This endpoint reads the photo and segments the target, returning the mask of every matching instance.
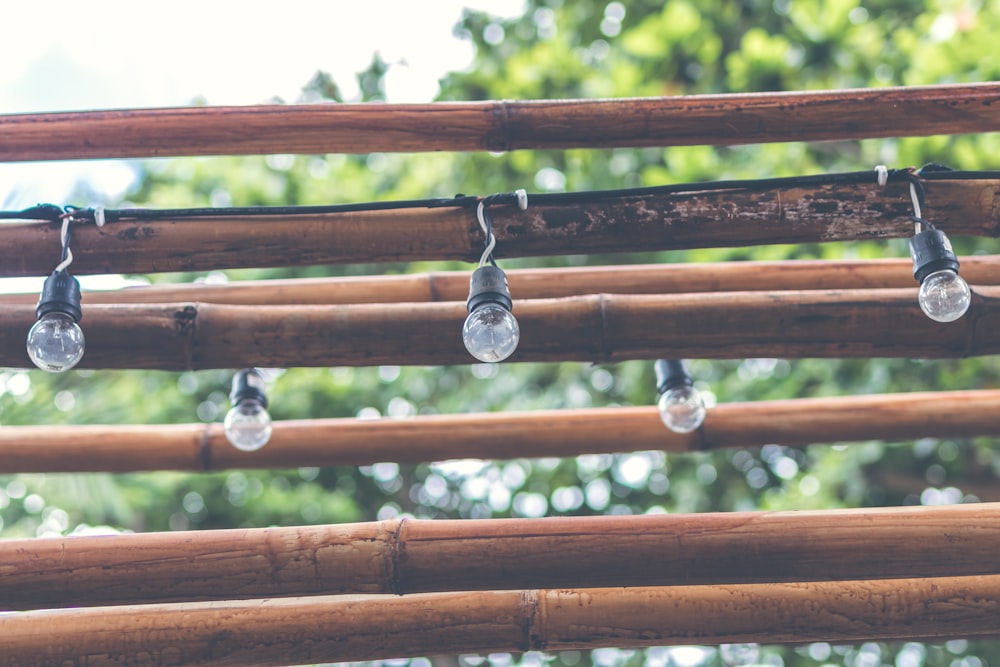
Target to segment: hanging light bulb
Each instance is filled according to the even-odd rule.
[[[497,267],[486,265],[480,267],[473,272],[470,282],[470,291],[467,303],[468,313],[462,331],[463,341],[470,354],[480,361],[494,363],[508,358],[515,350],[519,341],[519,326],[511,311],[512,303],[505,273]]]
[[[30,329],[27,336],[27,352],[33,363],[40,369],[51,372],[63,372],[74,367],[82,358],[85,348],[85,337],[77,323],[82,317],[80,286],[78,280],[63,269],[57,269],[45,280],[36,309],[37,322]]]
[[[225,417],[224,428],[227,439],[237,449],[244,451],[256,451],[268,443],[272,432],[272,420],[266,409],[268,404],[264,388],[264,379],[256,369],[245,369],[238,372],[233,379],[230,397],[232,407]]]
[[[971,300],[971,292],[967,283],[958,274],[959,262],[945,233],[922,221],[918,221],[928,228],[915,234],[909,241],[910,251],[914,267],[914,276],[920,284],[918,300],[921,309],[929,318],[938,322],[952,322],[962,317],[968,310]]]
[[[703,424],[706,414],[706,408],[703,398],[693,386],[693,380],[681,360],[656,360],[654,367],[659,396],[657,404],[661,419],[667,428],[678,433],[688,433],[696,430]]]

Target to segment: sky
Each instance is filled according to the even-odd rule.
[[[451,31],[467,5],[502,17],[519,14],[524,0],[367,0],[358,3],[335,0],[286,0],[282,2],[255,0],[173,0],[168,3],[144,3],[115,0],[41,1],[9,3],[4,12],[5,33],[0,43],[0,114],[96,109],[183,106],[201,98],[210,105],[240,105],[264,103],[277,97],[292,103],[317,70],[329,71],[348,100],[357,92],[355,74],[367,67],[376,51],[391,65],[385,83],[389,102],[427,102],[437,93],[437,80],[446,72],[471,65],[473,46],[454,37]],[[61,204],[79,178],[88,179],[109,196],[108,206],[113,206],[131,181],[132,171],[120,161],[90,161],[82,162],[0,165],[0,208],[20,208],[42,201]]]
[[[331,74],[347,100],[357,93],[355,74],[367,67],[376,51],[391,66],[384,81],[389,102],[428,102],[437,94],[437,80],[447,72],[471,66],[474,47],[451,34],[465,6],[486,11],[499,17],[517,15],[523,10],[523,0],[366,0],[360,3],[337,0],[173,0],[163,3],[110,0],[40,0],[36,2],[8,2],[4,12],[4,35],[0,42],[0,114],[99,109],[185,106],[198,99],[212,105],[253,105],[279,98],[292,103],[319,69]],[[117,206],[134,176],[126,160],[92,160],[58,162],[0,164],[0,209],[19,209],[40,203]],[[77,182],[86,181],[107,199],[100,202],[67,202]],[[0,292],[36,291],[42,283],[40,278],[0,280]],[[87,289],[120,287],[121,278],[94,276],[80,280]]]

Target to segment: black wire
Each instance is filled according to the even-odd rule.
[[[389,210],[412,208],[472,208],[478,204],[479,198],[460,194],[450,198],[432,198],[428,199],[311,206],[208,207],[177,209],[105,209],[105,221],[112,222],[131,220],[159,220],[204,217],[221,218],[232,217],[281,216]],[[730,190],[737,191],[839,184],[863,184],[877,182],[877,173],[872,170],[775,178],[713,181],[619,189],[555,193],[531,194],[530,201],[543,204],[560,204],[583,203],[607,199]],[[908,181],[915,184],[921,204],[924,194],[923,180],[1000,179],[1000,171],[953,171],[939,165],[929,164],[919,170],[892,169],[887,172],[888,182]],[[58,222],[65,213],[71,213],[75,222],[91,222],[95,220],[95,210],[68,206],[64,209],[51,204],[40,204],[18,211],[0,211],[0,220],[26,220]],[[517,205],[516,193],[499,193],[483,198],[487,205]]]

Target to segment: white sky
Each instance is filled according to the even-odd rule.
[[[466,5],[502,16],[517,15],[523,8],[523,0],[366,0],[359,2],[308,0],[216,0],[153,2],[114,0],[9,2],[4,7],[4,35],[0,42],[0,114],[89,109],[181,106],[201,97],[214,106],[264,103],[276,96],[292,103],[317,69],[330,72],[348,100],[357,93],[355,74],[367,67],[376,51],[392,66],[386,78],[386,92],[391,102],[426,102],[437,93],[437,80],[447,71],[468,67],[473,57],[471,44],[454,39],[452,31]],[[113,160],[57,163],[0,165],[0,208],[19,208],[43,201],[61,204],[76,180],[86,177],[107,193],[112,207],[129,182],[131,171]]]

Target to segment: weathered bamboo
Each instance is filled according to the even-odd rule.
[[[576,361],[613,362],[631,359],[679,358],[814,357],[900,357],[945,358],[993,354],[1000,351],[1000,341],[993,334],[1000,322],[1000,287],[982,286],[973,289],[973,302],[968,314],[950,325],[933,322],[919,310],[914,289],[723,293],[667,295],[598,295],[514,302],[522,339],[511,361]],[[84,305],[83,327],[88,341],[81,368],[127,368],[173,370],[249,367],[409,365],[463,364],[472,361],[460,341],[460,329],[467,312],[463,303],[356,304],[336,306],[278,306],[264,307],[204,304]],[[0,306],[0,366],[30,367],[22,340],[36,317],[30,305]]]
[[[910,259],[883,259],[879,260],[807,260],[601,266],[537,269],[515,269],[507,271],[511,291],[519,299],[555,298],[600,293],[629,294],[658,294],[729,291],[761,291],[898,288],[915,286]],[[84,292],[86,304],[199,302],[239,305],[318,305],[406,302],[464,301],[468,294],[470,271],[452,271],[415,274],[247,281],[218,284],[192,283],[164,283],[116,290]],[[1000,285],[1000,255],[961,257],[961,275],[972,285]],[[0,294],[0,304],[36,304],[38,293]]]
[[[160,470],[198,471],[237,468],[282,468],[368,465],[382,461],[414,463],[460,458],[506,459],[530,457],[565,457],[593,453],[653,450],[681,452],[779,444],[790,446],[872,440],[902,441],[925,437],[973,437],[1000,432],[1000,390],[975,390],[950,392],[926,392],[719,404],[709,410],[703,427],[693,434],[677,434],[664,428],[654,407],[609,408],[421,416],[403,419],[325,419],[275,422],[271,442],[258,452],[242,452],[229,445],[219,424],[151,425],[4,426],[0,431],[0,473],[49,472],[126,472]]]
[[[240,530],[223,530],[0,541],[0,610],[354,593],[413,593],[473,590],[792,582],[1000,574],[995,555],[1000,547],[1000,504],[978,504],[941,507],[609,517],[566,517],[539,519],[423,521],[407,519],[358,524]]]
[[[220,665],[280,665],[478,652],[579,649],[615,646],[624,648],[675,644],[744,642],[787,643],[988,637],[1000,634],[1000,576],[660,588],[569,589],[426,594],[396,598],[380,596],[343,596],[116,607],[98,609],[27,612],[0,617],[6,664],[23,667],[77,664]]]
[[[876,184],[770,188],[623,197],[571,203],[532,203],[526,211],[498,205],[492,212],[498,257],[541,256],[791,243],[842,241],[912,236],[911,205],[907,183],[894,182],[881,189]],[[74,273],[143,273],[231,268],[423,260],[475,260],[482,252],[483,236],[471,210],[427,208],[275,217],[181,219],[110,223],[102,228],[85,224],[74,230]],[[1000,233],[1000,179],[953,180],[928,180],[924,216],[953,236],[961,234],[994,237]],[[47,223],[6,223],[0,239],[0,276],[48,275],[58,260],[59,226]]]
[[[0,161],[293,153],[301,154],[444,151],[503,151],[520,149],[743,144],[974,133],[1000,130],[1000,85],[993,83],[805,92],[784,92],[602,100],[497,101],[408,105],[360,104],[143,109],[0,116]]]

